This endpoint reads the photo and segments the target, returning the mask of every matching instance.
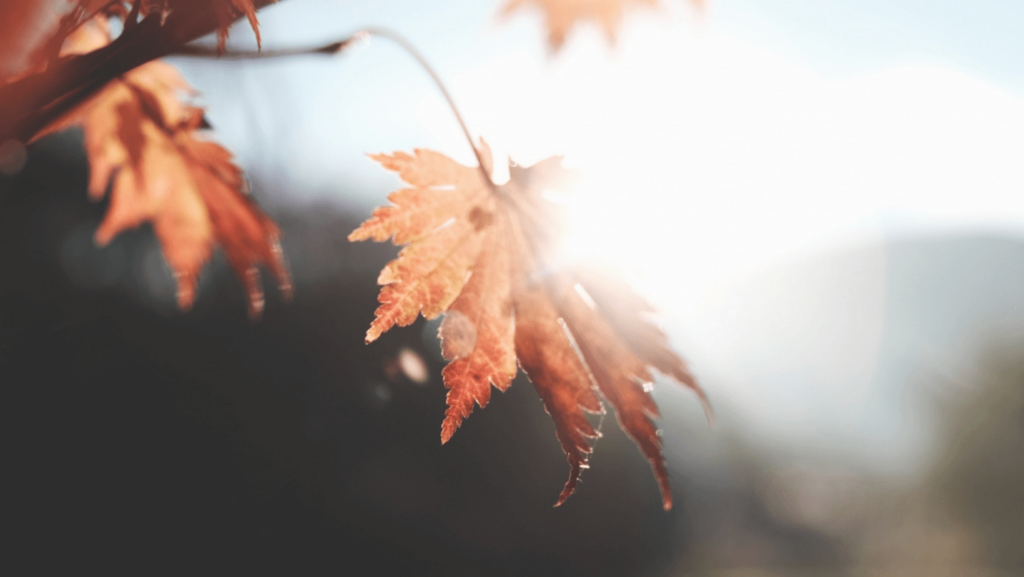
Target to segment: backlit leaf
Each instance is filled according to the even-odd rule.
[[[612,406],[622,429],[634,440],[653,468],[667,510],[671,505],[668,475],[654,421],[659,412],[650,393],[652,367],[695,391],[708,408],[703,392],[681,358],[669,348],[665,334],[645,316],[652,308],[619,277],[605,271],[567,265],[557,254],[564,220],[559,207],[545,198],[543,192],[573,180],[574,174],[561,167],[561,158],[553,157],[529,167],[510,166],[511,181],[499,186],[489,180],[489,170],[463,166],[437,153],[417,149],[413,155],[400,153],[372,157],[412,185],[388,196],[393,205],[376,209],[370,219],[350,235],[350,240],[388,240],[407,246],[380,274],[380,305],[366,337],[370,343],[394,325],[409,325],[421,313],[427,318],[446,313],[440,329],[443,356],[450,361],[443,373],[448,405],[440,437],[445,444],[477,405],[484,408],[490,400],[490,386],[506,391],[515,375],[517,362],[532,382],[554,422],[557,436],[570,465],[570,474],[556,506],[574,492],[591,450],[589,440],[599,435],[585,414],[604,412],[602,398]],[[489,164],[490,152],[482,148],[479,156]]]

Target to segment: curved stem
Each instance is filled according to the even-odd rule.
[[[486,181],[493,191],[495,187],[493,182],[479,150],[475,143],[469,130],[455,102],[437,73],[421,53],[407,40],[397,33],[387,29],[370,27],[362,30],[356,34],[363,33],[387,38],[399,46],[412,56],[429,75],[446,100],[477,159],[479,168]]]
[[[218,54],[213,48],[197,46],[183,46],[176,50],[172,55],[190,57],[232,59],[257,59],[322,54],[331,55],[342,51],[368,36],[376,36],[385,38],[395,43],[414,59],[428,74],[445,99],[457,121],[478,162],[479,169],[490,187],[495,191],[495,186],[479,150],[453,98],[438,74],[421,53],[405,38],[399,34],[386,28],[371,27],[359,30],[346,39],[319,47],[258,51],[246,50],[226,51]]]

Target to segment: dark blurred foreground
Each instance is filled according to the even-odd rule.
[[[263,321],[248,322],[240,285],[220,261],[205,271],[195,309],[183,314],[173,308],[173,285],[148,228],[124,236],[99,250],[89,240],[106,206],[85,200],[86,163],[73,134],[35,144],[23,171],[0,179],[0,388],[6,433],[4,523],[7,529],[5,564],[49,572],[54,566],[104,569],[108,573],[238,573],[380,575],[922,575],[1024,575],[1024,342],[994,342],[978,355],[985,372],[967,387],[969,394],[929,399],[945,424],[941,455],[921,479],[893,481],[849,468],[837,473],[808,459],[800,469],[783,468],[726,427],[708,433],[701,422],[688,423],[689,439],[668,439],[715,458],[672,463],[676,510],[664,514],[648,465],[609,417],[578,493],[559,509],[551,508],[568,471],[551,423],[528,382],[521,380],[472,416],[446,447],[438,441],[445,404],[433,324],[394,330],[370,347],[361,340],[375,308],[377,270],[396,252],[390,245],[350,244],[344,239],[362,217],[325,207],[276,213],[297,281],[295,302],[285,305],[271,288]],[[426,383],[418,371],[417,360],[427,363]]]

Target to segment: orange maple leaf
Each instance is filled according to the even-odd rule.
[[[90,167],[89,196],[99,201],[105,194],[112,179],[110,206],[95,236],[97,244],[105,245],[122,231],[150,222],[177,281],[177,301],[184,310],[193,304],[200,269],[209,260],[216,245],[222,245],[229,263],[247,287],[250,315],[259,317],[264,303],[257,265],[266,265],[276,277],[286,298],[290,295],[291,285],[278,242],[279,232],[275,224],[248,198],[240,169],[232,163],[230,152],[217,144],[201,139],[197,131],[203,120],[203,111],[182,101],[182,94],[195,93],[174,67],[156,60],[138,67],[105,85],[101,90],[44,129],[35,138],[73,126],[82,126]],[[100,15],[71,33],[65,45],[65,54],[89,52],[110,42],[106,18]]]
[[[537,5],[545,15],[548,32],[548,41],[551,48],[556,50],[561,47],[572,28],[578,23],[584,20],[591,20],[599,23],[610,41],[614,41],[624,13],[628,9],[645,6],[652,7],[658,5],[658,0],[509,0],[504,9],[505,15],[529,4]],[[689,0],[697,8],[702,7],[704,0]]]
[[[659,414],[649,390],[651,366],[696,392],[708,408],[705,395],[682,359],[669,348],[665,334],[643,317],[653,309],[617,275],[589,267],[569,267],[557,257],[556,247],[561,236],[558,206],[542,197],[544,190],[572,177],[555,156],[530,167],[510,166],[510,182],[495,186],[482,169],[463,166],[438,153],[419,149],[414,153],[371,156],[412,186],[390,194],[391,206],[381,207],[348,238],[353,241],[390,239],[406,248],[380,272],[380,305],[365,339],[369,344],[394,325],[407,326],[421,314],[429,319],[445,313],[439,332],[444,357],[450,361],[443,371],[448,407],[441,431],[442,444],[448,441],[477,403],[482,409],[489,402],[491,384],[504,392],[511,384],[519,365],[531,380],[555,423],[557,436],[570,464],[570,475],[555,506],[572,494],[591,449],[588,439],[599,436],[585,413],[604,413],[602,398],[612,405],[621,426],[651,463],[667,510],[672,506],[668,477],[654,420]],[[478,152],[486,167],[490,164],[490,152],[484,147]]]

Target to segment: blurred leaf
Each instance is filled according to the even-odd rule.
[[[614,41],[622,20],[624,12],[641,6],[651,8],[658,4],[658,0],[509,0],[503,11],[508,14],[529,4],[536,5],[544,14],[547,26],[549,46],[555,50],[561,48],[570,31],[579,23],[586,20],[594,21],[600,25],[610,41]],[[696,9],[703,6],[703,0],[689,0]]]
[[[105,196],[112,180],[110,207],[95,236],[97,244],[106,245],[118,234],[147,222],[151,223],[178,284],[178,305],[187,310],[194,301],[198,275],[217,245],[223,246],[229,263],[247,287],[250,315],[258,317],[264,306],[257,265],[267,265],[279,282],[286,296],[292,287],[278,244],[278,228],[245,193],[245,183],[239,168],[233,164],[230,152],[217,144],[202,139],[197,132],[203,121],[203,110],[184,102],[181,97],[195,93],[175,68],[158,60],[138,67],[105,85],[102,89],[45,128],[36,138],[74,126],[82,126],[90,167],[89,196],[97,201]],[[101,14],[73,31],[65,43],[64,54],[84,54],[111,42],[106,18]]]

